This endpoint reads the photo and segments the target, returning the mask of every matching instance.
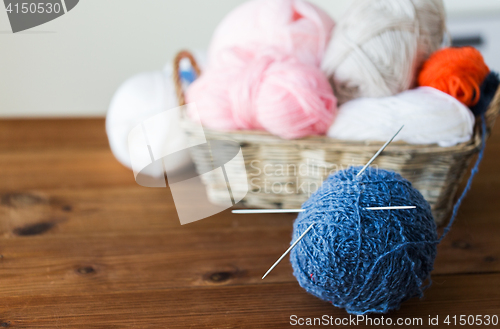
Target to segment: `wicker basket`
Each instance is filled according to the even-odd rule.
[[[206,140],[231,140],[239,143],[244,156],[247,174],[241,173],[240,169],[228,165],[224,166],[228,176],[239,177],[239,180],[230,182],[232,191],[246,191],[250,187],[246,197],[237,205],[241,207],[276,208],[299,208],[322,183],[330,173],[354,165],[365,165],[384,143],[377,142],[353,142],[336,140],[326,137],[312,137],[296,140],[285,140],[264,132],[250,131],[222,132],[205,129]],[[373,166],[398,172],[417,188],[431,205],[434,217],[438,224],[442,224],[450,213],[459,184],[467,172],[469,164],[481,145],[481,132],[477,123],[475,132],[471,141],[451,147],[441,147],[437,145],[412,145],[402,142],[394,142],[374,161]],[[223,176],[218,176],[214,174],[203,179],[210,201],[216,204],[226,201],[228,187]],[[200,71],[193,57],[189,52],[183,51],[178,54],[174,63],[174,76],[180,105],[185,105],[183,92],[178,74],[179,61],[188,57],[199,76]],[[207,150],[197,149],[191,154],[199,172],[208,172],[211,165],[211,156]],[[492,128],[500,109],[500,88],[486,114],[488,133]],[[204,138],[194,126],[191,120],[184,115],[182,121],[183,126],[189,138],[200,140]]]

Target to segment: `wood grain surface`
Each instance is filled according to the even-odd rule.
[[[261,276],[289,245],[294,215],[286,214],[236,216],[227,211],[196,223],[180,226],[169,189],[142,188],[135,183],[132,172],[120,165],[109,151],[102,118],[81,120],[0,120],[0,328],[256,328],[289,327],[291,315],[304,318],[328,316],[334,319],[349,317],[346,312],[307,294],[295,281],[289,262],[284,260],[263,282]],[[439,247],[432,284],[423,298],[406,301],[399,310],[383,316],[392,320],[421,318],[426,329],[429,317],[439,316],[441,327],[455,327],[442,324],[447,315],[500,315],[500,129],[496,129],[489,141],[484,162],[450,234]],[[364,326],[361,322],[358,327],[379,328],[384,326]],[[466,327],[496,327],[474,325]],[[371,316],[372,321],[382,316]]]

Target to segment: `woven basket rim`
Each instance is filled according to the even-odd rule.
[[[350,148],[357,147],[366,151],[377,150],[386,142],[380,141],[354,141],[334,139],[327,136],[312,136],[299,139],[287,140],[263,131],[250,131],[246,130],[232,131],[223,131],[215,130],[204,127],[205,136],[210,136],[210,139],[221,139],[234,141],[240,143],[246,143],[250,142],[254,143],[283,144],[294,145],[300,148],[312,148],[316,146],[320,146],[324,149],[340,150],[340,148]],[[391,143],[391,147],[386,149],[384,153],[441,153],[447,153],[462,154],[476,151],[481,145],[481,131],[476,127],[471,140],[448,147],[439,146],[438,144],[412,144],[402,141],[396,141]],[[195,123],[186,115],[183,115],[183,126],[187,128]]]

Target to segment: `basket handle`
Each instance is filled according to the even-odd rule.
[[[179,71],[181,61],[185,58],[189,60],[197,76],[200,76],[201,72],[197,62],[194,57],[189,51],[183,50],[178,53],[175,58],[173,64],[173,76],[175,89],[178,102],[179,106],[182,106],[186,104],[185,99],[184,90],[183,92],[181,77]]]
[[[488,133],[490,133],[493,128],[495,124],[495,122],[500,112],[500,87],[499,87],[496,92],[496,93],[485,114]]]

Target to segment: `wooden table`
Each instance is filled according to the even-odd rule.
[[[86,120],[4,120],[0,125],[0,327],[83,328],[169,328],[208,327],[225,328],[240,327],[261,328],[289,326],[292,314],[305,319],[331,315],[333,319],[348,317],[347,313],[309,295],[297,285],[288,261],[284,261],[263,281],[260,277],[289,245],[294,215],[257,215],[235,216],[228,211],[192,224],[180,226],[169,189],[146,188],[136,185],[131,172],[120,165],[110,152],[104,130],[104,119]],[[441,325],[447,315],[500,315],[500,135],[498,129],[489,140],[484,162],[450,235],[439,247],[432,285],[422,300],[416,299],[405,302],[400,310],[385,316],[395,321],[399,318],[422,318],[425,328],[429,317],[438,317]]]

